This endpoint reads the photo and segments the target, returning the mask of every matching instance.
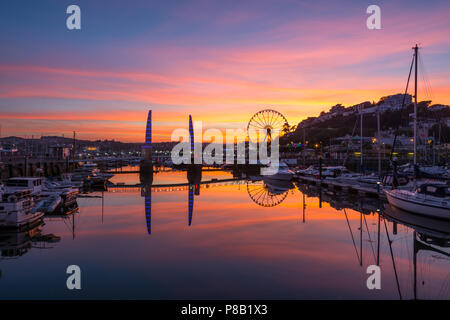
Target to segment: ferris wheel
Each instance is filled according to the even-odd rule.
[[[251,130],[255,130],[257,134],[259,130],[262,130],[264,137],[260,137],[258,141],[265,141],[270,142],[272,139],[272,131],[277,130],[280,134],[283,129],[288,123],[287,119],[279,112],[275,110],[269,109],[265,109],[255,113],[248,123],[247,130],[248,137],[252,140],[256,140],[251,138]]]
[[[254,182],[247,181],[247,191],[251,199],[257,204],[264,207],[273,207],[279,204],[286,198],[288,194],[288,190],[279,191],[279,190],[275,191],[270,189],[268,185],[262,180]]]

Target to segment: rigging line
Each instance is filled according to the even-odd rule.
[[[426,74],[424,72],[421,72],[421,76],[423,83],[424,83],[423,88],[425,91],[427,100],[428,100],[432,101],[433,97],[432,98],[432,93],[431,86],[428,79]],[[419,61],[421,70],[424,68],[423,63],[420,62],[420,59]]]
[[[392,243],[390,239],[386,223],[386,220],[383,220],[386,232],[388,242],[390,250],[393,266],[395,276],[397,285],[398,292],[399,294],[400,300],[402,300],[402,298],[399,281],[396,268],[393,252],[392,247]]]
[[[354,135],[356,130],[357,125],[359,121],[359,117],[357,115],[356,120],[353,129],[351,138],[349,142],[347,144],[347,150],[346,155],[344,159],[343,164],[345,167],[345,164],[349,156],[350,144],[353,146],[352,141]]]
[[[344,212],[347,222],[351,236],[352,240],[354,246],[358,261],[358,265],[360,262],[359,254],[358,252],[354,238],[351,228],[346,211],[345,207],[344,210]]]
[[[406,86],[404,95],[403,96],[402,106],[401,109],[400,120],[397,124],[393,143],[390,156],[390,161],[392,161],[393,154],[394,152],[395,146],[397,139],[400,123],[403,117],[404,107],[405,105],[406,95],[408,91],[409,84],[413,66],[414,64],[415,55],[414,53],[412,60],[410,68]]]
[[[423,55],[419,55],[419,61],[421,68],[421,75],[424,82],[426,86],[425,87],[426,91],[427,89],[428,100],[433,101],[433,92],[431,84],[429,80],[428,73],[425,67],[425,65],[422,58],[420,57]],[[440,118],[438,114],[433,113],[434,117],[438,123],[440,122]],[[442,141],[442,136],[441,139]]]
[[[364,219],[366,227],[367,233],[368,233],[369,241],[371,245],[374,258],[374,261],[376,261],[376,257],[375,252],[371,238],[368,226],[365,215],[364,214]]]
[[[423,66],[421,59],[421,56],[418,56],[418,61],[420,68],[420,76],[422,80],[423,83],[420,84],[420,88],[424,91],[424,95],[427,99],[428,97],[427,84],[425,80]]]
[[[420,85],[420,87],[425,93],[425,100],[430,100],[431,102],[431,90],[426,78],[423,71],[423,63],[422,65],[420,58],[419,61],[420,68],[422,71],[420,74],[422,81],[423,84]]]
[[[66,219],[63,219],[63,221],[65,225],[68,229],[70,231],[72,231],[72,226],[67,224]]]
[[[419,54],[419,62],[421,66],[422,73],[425,79],[425,81],[427,85],[429,90],[431,100],[433,97],[433,92],[429,76],[428,77],[428,72],[425,66],[425,64],[422,58],[422,54]]]
[[[411,283],[415,282],[414,281],[414,277],[413,270],[414,266],[413,265],[413,261],[410,260],[412,259],[408,259],[408,273],[410,274],[411,278]],[[410,245],[406,244],[406,249],[408,258],[409,257],[411,257]],[[407,228],[407,234],[408,232],[409,228],[408,230]]]

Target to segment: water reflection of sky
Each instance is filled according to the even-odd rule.
[[[366,266],[376,263],[378,216],[364,215],[362,251],[363,266],[359,266],[360,242],[360,213],[349,209],[346,211],[355,241],[355,248],[343,210],[337,211],[324,202],[320,209],[318,198],[306,197],[306,223],[302,222],[302,193],[296,189],[290,191],[285,200],[277,206],[269,208],[260,207],[249,198],[245,183],[217,186],[201,186],[200,195],[195,197],[192,225],[188,227],[188,190],[165,192],[152,192],[152,234],[148,236],[144,208],[144,199],[138,189],[105,192],[103,214],[101,198],[79,198],[80,212],[74,217],[75,240],[72,233],[73,219],[47,219],[43,231],[61,236],[60,243],[46,244],[50,249],[33,248],[21,257],[1,261],[0,298],[151,298],[155,299],[174,298],[251,298],[256,299],[273,298],[278,299],[317,298],[398,299],[399,295],[395,279],[390,251],[382,222],[380,258],[382,271],[382,290],[368,290],[366,286]],[[450,298],[449,285],[449,259],[439,254],[420,251],[418,257],[419,298]],[[397,236],[392,234],[392,222],[387,222],[389,235],[393,241],[393,252],[403,298],[413,298],[412,258],[413,230],[399,224]],[[80,265],[82,272],[82,291],[67,291],[65,268],[71,264]],[[186,173],[175,173],[159,181],[182,179]]]

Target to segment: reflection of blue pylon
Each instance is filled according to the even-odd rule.
[[[145,195],[145,211],[146,223],[149,236],[151,233],[151,188],[149,188]]]
[[[189,201],[188,207],[189,211],[189,218],[188,225],[190,226],[192,222],[193,211],[194,201],[194,187],[193,185],[189,185],[188,201]]]
[[[196,184],[190,184],[188,190],[188,204],[189,214],[188,225],[191,226],[192,222],[193,213],[194,205],[194,196],[200,194],[200,186],[197,182]]]
[[[150,162],[145,165],[150,167],[151,182],[153,180],[152,156],[152,111],[149,109],[146,127],[145,144],[143,147],[145,151],[144,158],[146,162],[148,161]],[[144,190],[145,190],[145,213],[147,229],[150,236],[151,232],[151,186],[147,185]],[[149,174],[148,170],[144,170],[145,174]]]

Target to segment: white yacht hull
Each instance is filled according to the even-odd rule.
[[[446,206],[439,206],[434,203],[433,204],[424,202],[415,201],[412,199],[406,199],[396,194],[392,191],[385,190],[386,195],[388,199],[389,204],[402,210],[421,215],[433,217],[443,219],[450,219],[450,209]]]
[[[8,216],[2,215],[0,217],[0,228],[5,229],[19,229],[28,226],[30,226],[41,220],[44,214],[43,212],[38,212],[25,214],[20,212],[14,212],[7,215]]]

